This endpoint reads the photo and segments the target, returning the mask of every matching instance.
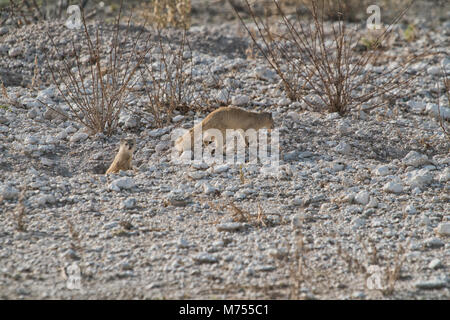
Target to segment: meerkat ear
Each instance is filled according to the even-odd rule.
[[[126,142],[126,139],[122,138],[120,140],[120,144],[122,144]]]

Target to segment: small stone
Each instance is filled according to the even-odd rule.
[[[367,120],[368,116],[367,115],[364,111],[360,110],[358,114],[360,119],[363,120]]]
[[[136,199],[134,198],[128,198],[122,202],[122,207],[126,209],[131,209],[135,207],[136,203]]]
[[[444,246],[445,244],[441,239],[437,238],[429,238],[424,241],[425,247],[432,248],[439,248]]]
[[[260,265],[255,267],[255,270],[259,272],[270,272],[275,270],[276,268],[275,266],[269,265]]]
[[[157,128],[159,129],[155,129],[148,132],[149,136],[154,137],[154,138],[159,137],[165,134],[168,130],[165,128]]]
[[[232,105],[238,106],[242,106],[246,105],[250,102],[250,98],[246,95],[237,95],[239,96],[234,96],[232,99]]]
[[[215,194],[217,193],[217,189],[212,186],[208,183],[204,183],[203,186],[203,192],[207,195]]]
[[[298,112],[293,111],[289,111],[291,112],[288,112],[287,117],[292,119],[292,120],[296,122],[300,120],[300,116]]]
[[[365,205],[369,203],[369,193],[366,191],[360,191],[355,197],[355,201],[360,204]]]
[[[196,162],[193,162],[191,166],[195,169],[200,170],[208,169],[208,167],[209,167],[207,163],[203,162],[199,162],[195,161]]]
[[[408,214],[409,215],[413,215],[417,213],[417,211],[415,207],[412,205],[411,204],[407,205],[404,209],[404,212]]]
[[[349,126],[347,122],[341,122],[338,126],[338,130],[341,134],[345,135],[351,133],[352,131],[351,127]]]
[[[34,145],[39,143],[39,139],[35,136],[27,136],[24,141],[24,144],[29,144]]]
[[[184,119],[184,116],[182,115],[178,115],[172,118],[173,123],[174,122],[178,122]]]
[[[235,199],[238,200],[243,200],[248,197],[247,196],[245,193],[241,192],[237,192],[234,196]]]
[[[54,161],[51,160],[47,158],[43,157],[42,156],[41,160],[40,160],[43,165],[48,166],[52,166],[54,165]]]
[[[333,162],[331,166],[331,170],[334,172],[339,172],[345,169],[345,163],[344,163],[341,161],[335,161],[337,162]]]
[[[127,129],[130,129],[138,127],[140,123],[140,119],[135,116],[131,115],[127,116],[123,119],[123,127]]]
[[[333,113],[328,113],[326,116],[326,120],[330,121],[334,120],[339,119],[341,118],[340,114],[337,112],[331,112]]]
[[[415,285],[417,289],[427,290],[440,289],[446,287],[447,283],[448,282],[444,279],[432,279],[434,280],[418,281],[415,284]]]
[[[195,172],[190,172],[189,171],[188,176],[194,180],[198,180],[206,178],[208,175],[209,174],[205,171],[193,171]]]
[[[170,147],[170,144],[166,142],[162,142],[158,143],[155,147],[155,152],[157,153],[161,153],[166,150]]]
[[[431,75],[439,75],[441,74],[441,70],[440,66],[431,66],[427,69],[427,73]]]
[[[366,297],[365,293],[360,291],[356,291],[358,292],[353,292],[352,294],[352,298],[355,299],[365,299]]]
[[[351,153],[351,148],[348,144],[344,142],[341,142],[334,148],[336,152],[347,155]]]
[[[429,263],[428,268],[433,269],[437,269],[442,266],[442,264],[440,260],[436,258],[434,259]]]
[[[8,51],[8,55],[13,58],[18,56],[22,54],[23,50],[21,47],[14,47],[12,48]]]
[[[292,221],[292,227],[295,229],[300,228],[303,224],[304,219],[303,215],[299,214],[297,214],[293,216]]]
[[[70,142],[76,143],[77,142],[83,141],[87,139],[89,135],[87,133],[81,132],[77,132],[70,138]]]
[[[297,160],[298,156],[298,152],[296,150],[289,152],[283,155],[285,156],[283,157],[285,161],[292,161]]]
[[[287,98],[281,98],[278,102],[278,106],[286,106],[290,104],[291,102],[291,100]]]
[[[27,114],[28,118],[33,119],[37,117],[38,115],[38,113],[34,107],[33,109],[29,110]]]
[[[68,135],[67,132],[63,130],[62,132],[61,130],[60,134],[59,132],[55,138],[58,140],[64,140],[66,139]]]
[[[218,91],[215,97],[217,101],[218,102],[224,104],[228,104],[230,99],[230,95],[228,91],[224,89],[223,89],[219,91]]]
[[[283,259],[284,258],[288,255],[288,251],[285,249],[277,249],[273,248],[269,249],[268,252],[267,252],[269,256],[279,259]]]
[[[384,165],[382,165],[378,166],[375,170],[375,173],[379,176],[384,176],[388,175],[390,170],[388,166]]]
[[[295,197],[292,201],[292,204],[296,206],[303,206],[304,202],[302,198],[298,197],[296,199]]]
[[[370,197],[370,200],[368,204],[367,205],[368,208],[377,208],[378,206],[378,200],[376,198],[372,197]]]
[[[392,181],[387,183],[386,183],[383,188],[384,191],[390,193],[396,193],[396,194],[404,192],[403,191],[403,186],[399,183]]]
[[[352,229],[354,230],[358,229],[362,227],[366,224],[366,219],[365,219],[358,217],[353,220],[353,225]]]
[[[73,249],[68,249],[63,255],[64,258],[68,260],[79,260],[80,258],[77,254]]]
[[[208,263],[210,264],[219,262],[218,261],[218,259],[214,256],[208,253],[199,253],[199,254],[193,257],[193,259],[196,263],[201,264]]]
[[[450,181],[450,167],[446,167],[443,171],[439,176],[438,179],[440,183],[445,183],[449,181]]]
[[[230,165],[228,164],[224,164],[222,165],[218,165],[213,168],[213,172],[216,173],[220,174],[221,173],[228,171],[230,169]]]
[[[186,239],[182,238],[180,238],[177,244],[177,247],[182,248],[189,248],[190,246],[190,245]]]
[[[407,104],[414,112],[419,113],[423,112],[425,109],[425,104],[423,102],[410,100]]]
[[[4,26],[2,27],[0,27],[0,36],[2,36],[8,33],[9,30],[8,27]]]
[[[130,189],[134,187],[135,187],[135,183],[133,179],[129,177],[122,177],[115,180],[109,185],[109,189],[119,192],[120,191],[123,189]]]
[[[427,185],[431,183],[433,179],[433,177],[429,172],[427,169],[422,169],[420,170],[416,170],[412,172],[411,171],[411,176],[409,180],[408,179],[407,184],[414,188],[417,187],[422,187]]]
[[[2,188],[0,193],[3,199],[8,200],[12,200],[18,197],[19,193],[19,192],[16,188],[7,185]]]
[[[276,72],[271,69],[263,67],[257,67],[254,71],[254,76],[258,79],[266,81],[270,81],[274,79],[276,76]]]
[[[245,226],[244,224],[237,222],[230,222],[226,223],[223,223],[216,225],[216,229],[219,231],[232,232],[242,230]]]

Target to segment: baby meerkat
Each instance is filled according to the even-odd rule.
[[[203,134],[207,129],[217,129],[221,131],[223,137],[223,141],[226,142],[226,130],[229,129],[248,131],[246,130],[251,129],[258,130],[263,128],[270,129],[274,129],[274,121],[270,112],[254,112],[235,107],[221,107],[211,113],[198,124],[176,140],[175,145],[176,150],[180,153],[189,148],[189,146],[193,146],[194,136],[194,128],[201,125]]]
[[[136,141],[133,137],[132,139],[121,139],[120,143],[120,147],[118,152],[109,168],[106,172],[106,174],[119,172],[121,170],[129,170],[133,169],[132,166],[132,156],[136,146]]]

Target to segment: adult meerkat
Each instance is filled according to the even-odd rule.
[[[207,117],[176,140],[175,145],[176,150],[180,153],[193,146],[194,140],[194,130],[201,125],[202,130],[202,134],[209,129],[217,129],[222,133],[223,139],[226,143],[226,130],[229,129],[237,130],[242,129],[244,132],[250,129],[258,130],[264,128],[269,129],[273,129],[274,123],[271,112],[254,112],[235,107],[222,107],[210,113]],[[220,141],[219,144],[224,145]]]
[[[133,137],[132,139],[121,139],[120,144],[119,150],[108,170],[107,169],[106,174],[119,172],[121,170],[132,170],[132,156],[136,146],[136,141]]]

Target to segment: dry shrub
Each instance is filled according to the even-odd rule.
[[[104,133],[110,136],[117,127],[120,113],[129,103],[126,99],[128,92],[132,90],[136,84],[135,75],[144,61],[146,55],[151,49],[149,38],[143,39],[145,27],[141,28],[137,35],[131,34],[132,27],[131,22],[132,13],[129,17],[125,27],[121,24],[122,2],[113,27],[112,37],[103,34],[103,30],[98,27],[88,28],[83,9],[81,10],[82,24],[81,37],[72,39],[72,50],[68,53],[60,52],[53,36],[49,34],[52,46],[55,50],[58,56],[62,57],[62,61],[58,62],[50,61],[50,56],[46,54],[46,61],[52,76],[52,80],[70,110],[69,118],[82,124],[93,133]],[[59,109],[52,106],[46,106],[57,112],[67,115]],[[126,48],[126,42],[130,43],[129,49]]]
[[[358,42],[357,29],[345,23],[345,12],[338,10],[339,20],[329,24],[325,24],[326,1],[310,0],[309,16],[310,22],[304,24],[305,18],[299,14],[287,16],[277,1],[273,0],[280,18],[276,29],[269,20],[264,21],[255,14],[248,0],[244,0],[248,10],[251,14],[251,19],[257,31],[255,36],[250,30],[251,26],[244,21],[237,10],[235,11],[262,56],[281,79],[287,96],[294,101],[301,101],[312,110],[325,110],[342,114],[355,109],[364,107],[364,109],[374,108],[401,97],[402,91],[418,74],[413,75],[407,74],[408,68],[428,54],[424,53],[415,54],[406,59],[402,57],[383,57],[378,50],[367,50],[359,53],[354,47]],[[393,27],[402,17],[410,6],[406,6],[375,40],[375,49],[393,32]],[[395,62],[387,63],[390,59],[395,59]],[[279,31],[275,34],[274,29]]]
[[[200,89],[193,77],[193,71],[192,54],[187,37],[186,30],[183,30],[182,36],[179,44],[172,43],[162,35],[159,29],[158,32],[155,48],[152,52],[152,62],[143,64],[143,69],[140,69],[140,80],[144,87],[146,98],[144,105],[144,110],[152,115],[155,123],[158,127],[162,127],[170,123],[172,117],[175,110],[183,113],[201,107],[201,96],[196,92]]]

